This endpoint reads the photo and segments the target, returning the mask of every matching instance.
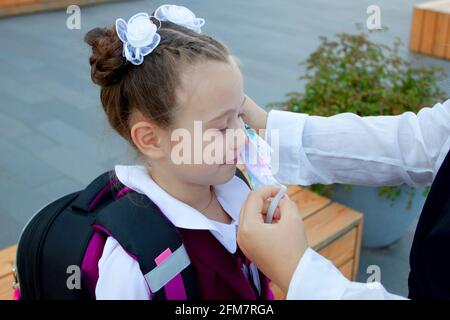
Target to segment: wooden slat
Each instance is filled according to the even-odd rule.
[[[319,251],[319,254],[332,261],[335,266],[340,266],[353,258],[355,254],[357,235],[357,228],[355,227],[350,231]]]
[[[70,5],[77,5],[81,6],[88,5],[117,1],[118,0],[50,0],[28,1],[22,0],[23,3],[15,5],[7,4],[9,5],[4,5],[0,4],[0,17],[7,16],[11,16],[23,14],[54,10],[67,8]]]
[[[15,259],[15,255],[17,247],[16,245],[9,247],[0,251],[0,278],[1,278],[11,273],[12,269],[12,264]]]
[[[412,51],[434,56],[436,57],[450,59],[450,0],[443,0],[441,1],[430,1],[415,5],[413,10],[411,26],[411,30],[409,44],[409,49]]]
[[[349,261],[340,267],[339,268],[339,269],[341,272],[347,279],[352,280],[353,278],[353,270],[354,260],[351,260]]]
[[[0,300],[12,300],[13,298],[13,290],[12,286],[14,280],[12,274],[7,275],[7,276],[0,278]]]
[[[445,56],[446,59],[450,59],[450,22],[447,30],[447,35],[445,43],[446,43]]]
[[[410,50],[414,52],[418,52],[420,49],[421,40],[422,34],[422,28],[423,24],[424,12],[423,10],[416,7],[413,10],[413,14],[411,28],[409,46]]]
[[[317,194],[306,189],[304,189],[296,193],[292,196],[290,196],[291,200],[295,201],[297,204],[304,219],[308,218],[311,215],[327,206],[332,201],[329,199],[321,196]]]
[[[358,225],[357,230],[357,238],[355,244],[355,255],[353,271],[353,279],[351,280],[355,281],[358,274],[359,268],[360,257],[362,238],[363,228],[364,222],[362,218]]]
[[[346,233],[352,228],[357,226],[357,224],[361,222],[362,214],[351,209],[343,206],[337,203],[333,203],[304,220],[309,245],[317,251],[323,248],[338,238]]]
[[[40,1],[34,0],[0,0],[0,7],[3,6],[3,7],[12,6],[16,6],[33,3],[38,2]]]
[[[289,186],[287,191],[287,195],[290,197],[294,196],[297,193],[303,190],[303,188],[299,186]]]
[[[435,31],[438,13],[433,11],[425,11],[422,31],[421,40],[420,51],[425,54],[432,55],[433,53],[435,35]]]
[[[13,297],[13,290],[12,286],[13,280],[12,269],[12,265],[15,258],[17,246],[15,245],[10,247],[9,247],[0,251],[0,300],[11,300]]]
[[[450,29],[450,15],[446,14],[438,13],[436,29],[436,35],[435,39],[434,44],[433,54],[438,57],[444,58],[446,54],[446,49],[449,45],[448,40],[448,33]]]

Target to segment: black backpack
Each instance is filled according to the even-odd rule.
[[[26,225],[19,239],[16,261],[17,276],[21,300],[55,299],[60,300],[84,300],[95,299],[95,288],[98,278],[98,262],[102,254],[104,245],[108,236],[113,236],[130,256],[136,259],[145,278],[150,287],[152,300],[185,299],[196,299],[197,295],[195,273],[177,230],[148,197],[133,191],[122,184],[112,171],[108,171],[94,180],[83,190],[65,196],[51,203],[36,213]],[[177,275],[181,275],[185,292],[169,292],[163,288],[168,282],[173,280]],[[237,168],[236,175],[248,184],[247,180],[241,171]]]

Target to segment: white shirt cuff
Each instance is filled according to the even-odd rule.
[[[274,152],[272,156],[272,172],[275,177],[280,183],[292,185],[302,185],[306,186],[314,183],[328,181],[313,167],[308,158],[303,145],[303,139],[306,122],[310,116],[306,114],[275,110],[271,110],[268,115],[265,137],[265,139],[272,148]]]
[[[349,286],[350,281],[344,277],[332,263],[317,253],[309,247],[305,252],[298,265],[291,280],[287,296],[287,300],[317,300],[315,299],[331,300],[342,299],[347,287]]]
[[[304,114],[275,110],[269,111],[265,135],[265,139],[274,151],[272,158],[272,172],[278,181],[285,184],[302,184],[300,173],[300,168],[301,158],[304,157],[302,147],[302,138],[304,125],[308,115]]]

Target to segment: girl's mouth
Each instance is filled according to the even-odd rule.
[[[236,157],[230,160],[226,159],[222,165],[234,165],[234,166],[238,164],[239,160],[239,157]]]

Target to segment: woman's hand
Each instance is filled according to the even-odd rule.
[[[293,274],[300,260],[308,246],[302,218],[296,204],[286,196],[281,201],[274,217],[274,224],[268,224],[264,223],[264,219],[270,202],[268,200],[276,195],[279,189],[279,186],[267,186],[250,193],[241,211],[238,235],[238,244],[246,256],[257,265],[259,269],[285,292],[287,292]]]
[[[243,119],[249,126],[257,131],[266,129],[266,126],[268,114],[264,109],[260,107],[248,96],[246,96],[246,100],[244,103],[242,111],[243,115]]]

